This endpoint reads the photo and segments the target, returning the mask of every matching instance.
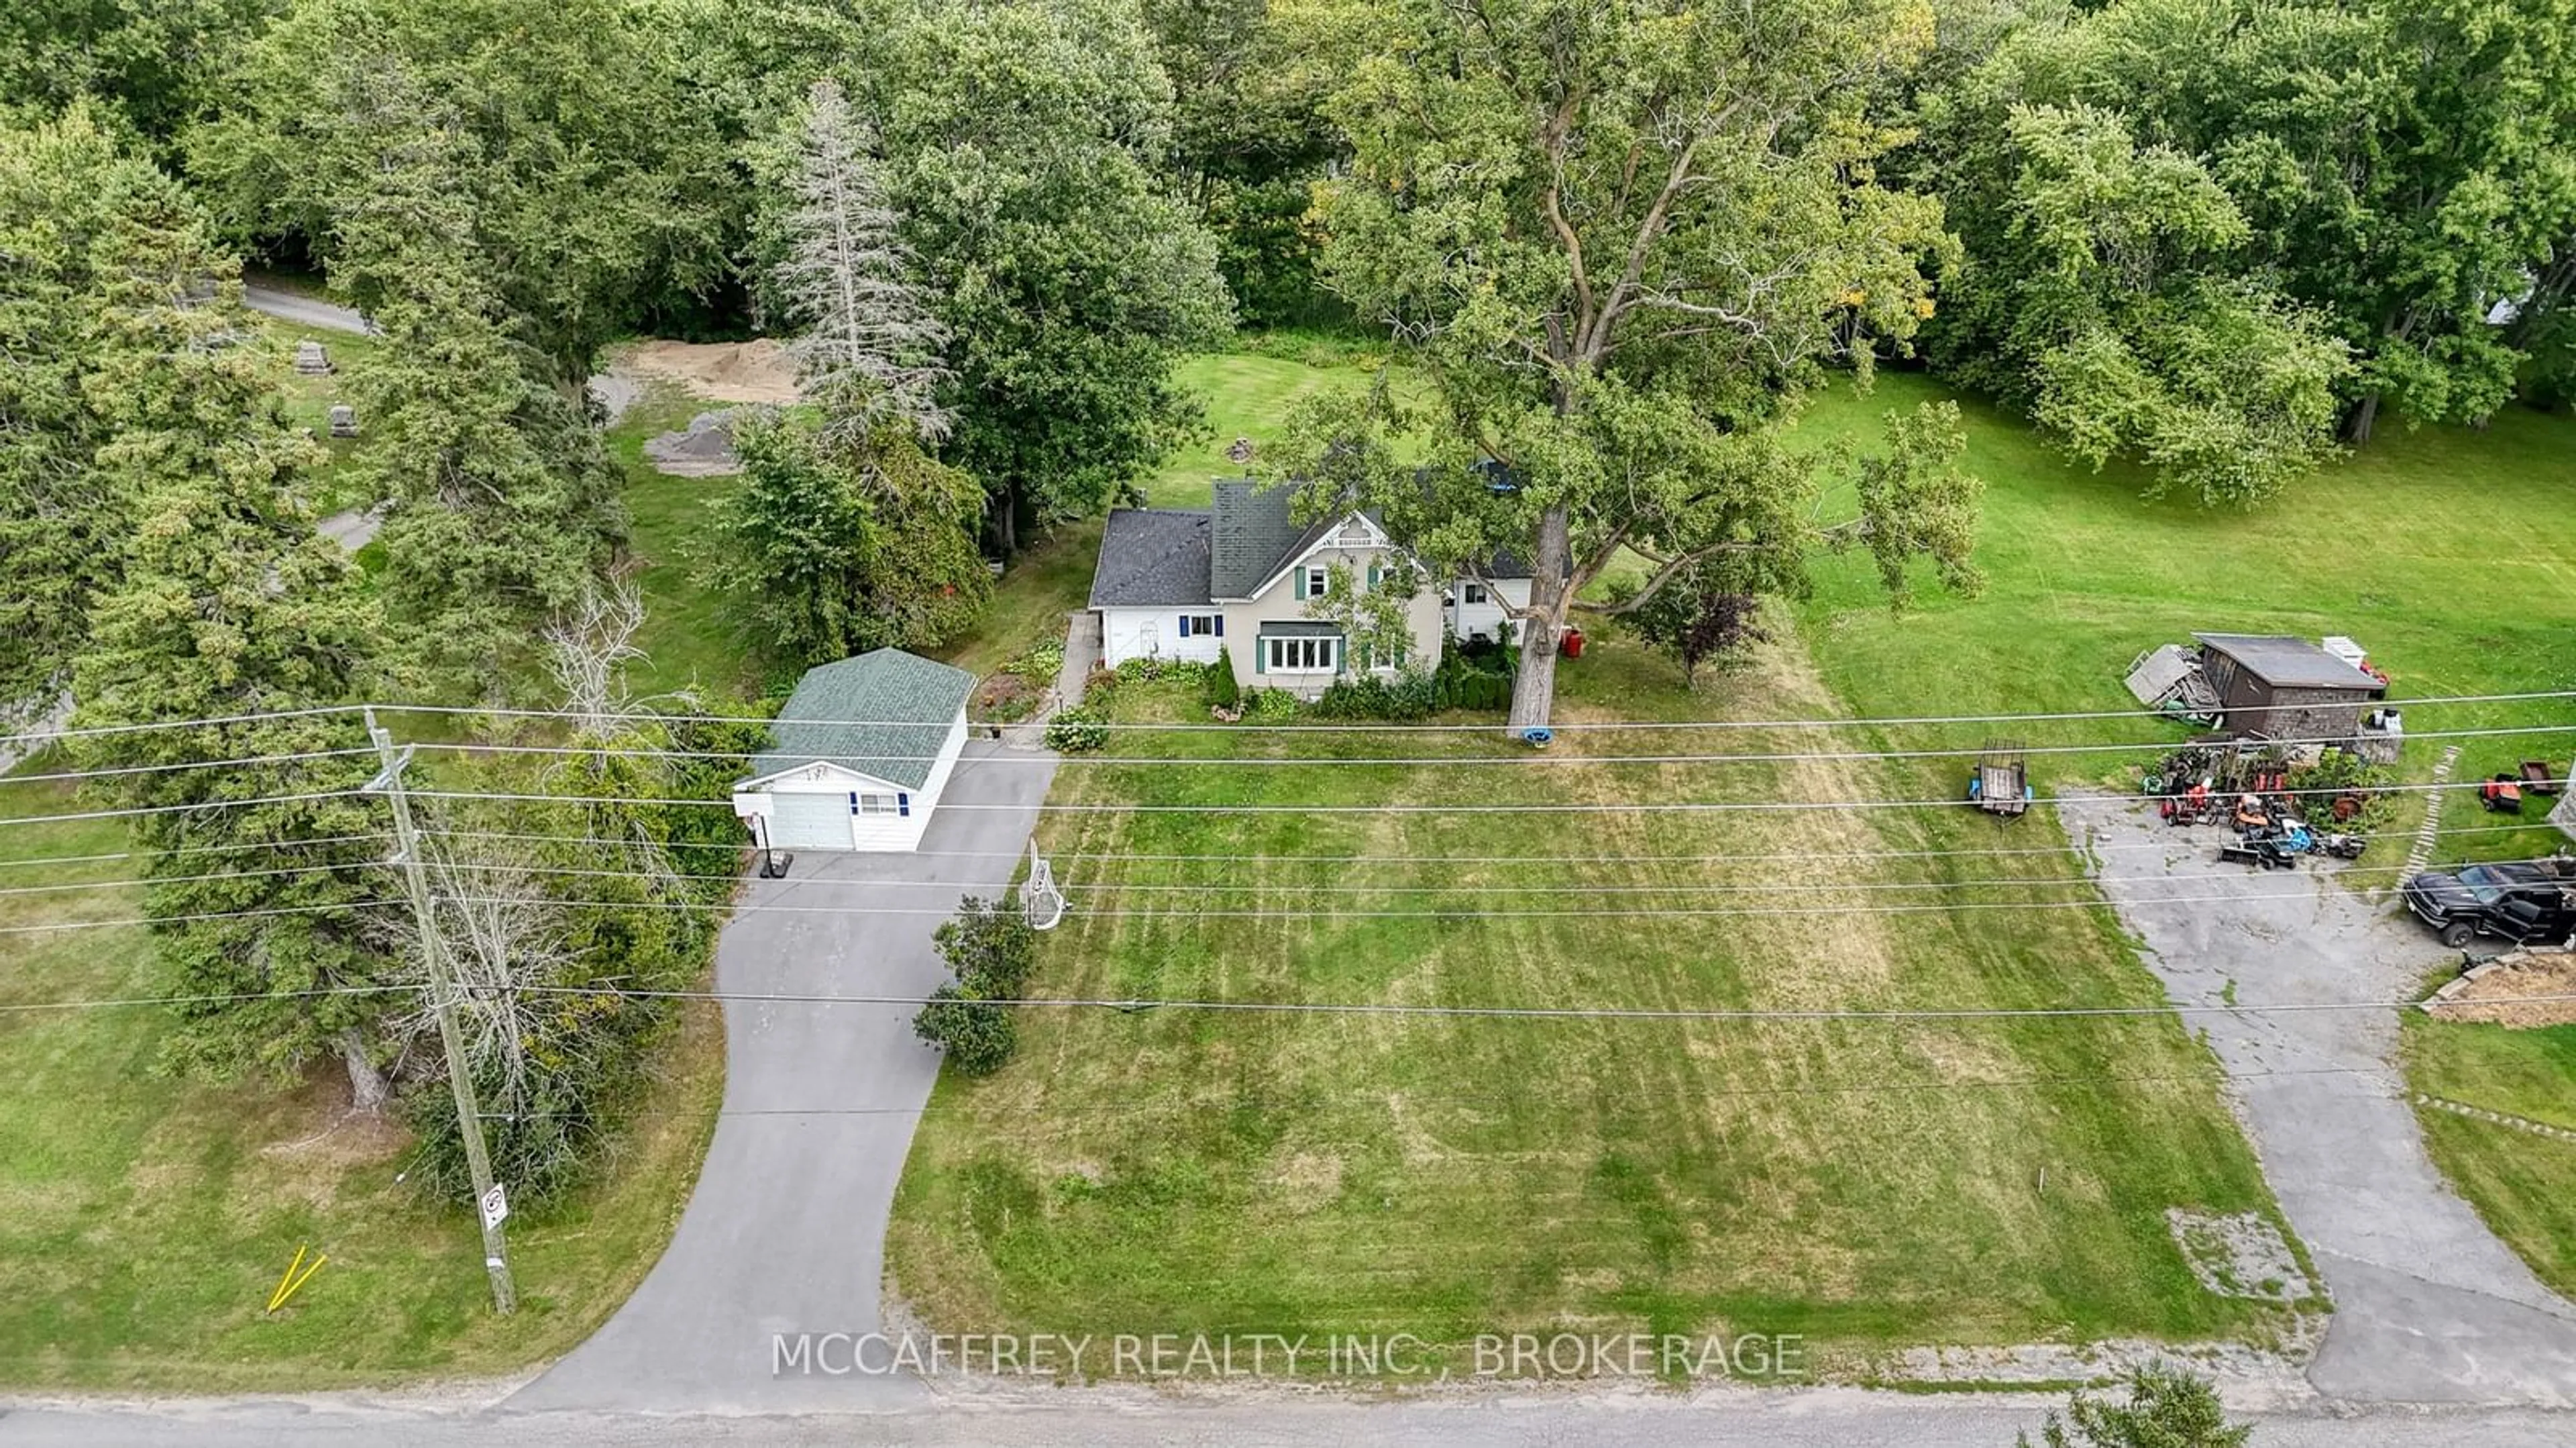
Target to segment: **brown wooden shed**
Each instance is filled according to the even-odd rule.
[[[2309,640],[2294,637],[2204,633],[2193,635],[2202,647],[2202,674],[2220,699],[2219,728],[2278,739],[2335,740],[2358,734],[2363,712],[2386,695],[2384,682]]]

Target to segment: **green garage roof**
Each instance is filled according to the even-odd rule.
[[[755,758],[753,779],[766,778],[806,764],[826,761],[908,788],[921,788],[976,680],[966,671],[889,647],[815,668],[804,675],[772,724],[776,746]]]

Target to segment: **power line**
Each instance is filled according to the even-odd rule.
[[[42,774],[0,774],[0,784],[56,783],[155,773],[218,768],[261,766],[358,755],[371,755],[372,749],[344,748],[214,760],[198,760],[51,772]]]
[[[0,735],[0,744],[28,741],[50,741],[62,739],[98,737],[280,721],[363,712],[364,705],[346,704],[188,719],[140,722],[130,724],[57,729],[35,729]]]
[[[1716,813],[1957,807],[1967,802],[1959,796],[1922,799],[1501,803],[1339,805],[1322,803],[1225,804],[1085,803],[1034,802],[1023,804],[939,801],[938,810],[964,811],[1093,814],[1155,814],[1443,815],[1603,813]],[[415,797],[467,801],[733,808],[731,799],[591,795],[498,791],[414,790]],[[2456,781],[2262,790],[2267,798],[2425,793],[2485,788],[2487,780]],[[2101,791],[2062,796],[2038,796],[2027,801],[2032,807],[2051,808],[2067,804],[2134,802],[2168,798],[2158,793]]]
[[[594,715],[563,710],[375,702],[225,716],[55,730],[33,729],[0,735],[0,743],[94,737],[353,714],[372,708],[385,713],[412,713],[496,718],[593,719],[639,723],[776,724],[772,717],[630,711]],[[1959,715],[1679,721],[1572,721],[1548,725],[1556,733],[1795,728],[1879,728],[1966,724],[2005,724],[2114,719],[2165,720],[2167,716],[2141,708]],[[1383,722],[1314,724],[1103,722],[1099,728],[1139,732],[1446,733],[1503,732],[1501,723],[1445,724]],[[2389,707],[2416,708],[2576,699],[2576,689],[2384,699]],[[833,720],[796,722],[855,727],[918,726],[918,720]]]
[[[1933,749],[1671,754],[1586,754],[1527,750],[1479,756],[1229,756],[985,755],[976,764],[1259,768],[1321,766],[1502,767],[1652,765],[1656,766],[1979,758],[1994,751],[1982,746]],[[461,742],[421,743],[418,748],[483,755],[533,754],[576,757],[746,759],[746,755],[727,751]],[[2021,755],[2061,755],[2176,751],[2188,743],[2149,742],[2023,746],[2012,751]],[[2538,734],[2576,734],[2576,723],[2502,728],[2420,731],[2403,736],[2410,740],[2499,737]],[[868,754],[864,755],[796,754],[800,763],[933,763],[940,755]],[[2349,739],[2346,735],[2261,740],[2263,749],[2332,745]]]
[[[0,897],[73,891],[309,876],[342,872],[354,869],[383,868],[383,860],[369,860],[349,863],[218,872],[174,876],[118,877],[101,880],[72,881],[26,886],[0,887]],[[624,874],[629,872],[602,872],[598,874]]]
[[[1520,855],[1394,854],[1284,854],[1045,851],[1050,861],[1090,861],[1345,866],[1357,864],[1448,864],[1601,865],[1635,863],[1750,863],[2042,856],[2065,856],[2079,852],[2079,846],[2065,844],[2052,846],[1698,854],[1554,853]],[[637,841],[593,836],[453,829],[423,829],[422,835],[438,838],[590,845],[619,850],[639,848]],[[909,852],[916,859],[1019,859],[1027,853],[1022,851],[928,850]],[[2525,833],[2533,825],[2444,828],[2442,837]],[[2169,842],[2161,841],[2094,843],[2081,848],[2096,852],[2173,848]],[[2366,840],[2415,839],[2416,830],[2358,832],[2348,837]],[[736,850],[743,846],[731,843],[671,846],[677,849]]]
[[[1916,881],[1779,881],[1759,883],[1675,879],[1648,884],[1539,884],[1476,882],[1421,884],[1301,884],[1260,881],[1139,882],[1119,879],[1060,882],[1060,888],[1097,893],[1132,891],[1207,894],[1287,889],[1306,894],[1434,894],[1479,891],[1513,894],[1669,894],[1964,890],[1990,887],[2095,889],[2098,882],[2087,875],[2046,877],[1978,877]],[[137,877],[0,888],[0,896],[336,873],[352,868],[380,868],[382,861],[353,865],[325,865],[167,877]],[[603,869],[507,862],[444,861],[440,868],[457,872],[738,883],[742,875],[630,869]],[[800,889],[1009,888],[982,880],[840,879],[813,877],[795,882]],[[2157,877],[2161,882],[2244,879],[2246,870],[2172,873]],[[2345,866],[2338,874],[2387,874],[2405,871],[2403,865]]]
[[[989,999],[978,1004],[1039,1009],[1181,1010],[1249,1014],[1338,1015],[1540,1020],[1737,1021],[1741,1022],[2086,1019],[2125,1017],[2276,1015],[2398,1010],[2416,1007],[2415,999],[2236,1005],[2169,1004],[2153,1006],[1827,1009],[1449,1006],[1361,1002],[1274,1002],[1185,998],[1013,997]],[[601,994],[640,998],[709,1000],[732,1003],[921,1006],[933,1003],[930,996],[816,994],[523,985],[521,992],[541,994]],[[2576,992],[2483,997],[2475,1005],[2576,1003]]]
[[[385,900],[361,900],[324,904],[168,915],[138,918],[76,921],[0,927],[0,934],[31,934],[95,928],[148,926],[247,918],[310,914],[371,907],[399,903]]]
[[[239,808],[276,804],[312,802],[357,796],[356,790],[335,790],[234,800],[212,800],[181,804],[126,807],[48,815],[0,817],[0,827],[39,825],[191,812],[202,810]]]
[[[113,862],[128,860],[166,858],[205,854],[224,854],[263,850],[301,849],[335,844],[386,840],[382,834],[349,834],[298,839],[242,842],[214,845],[175,846],[164,851],[135,850],[76,855],[0,860],[0,869]]]
[[[1983,746],[1947,748],[1656,754],[1589,754],[1522,750],[1475,756],[1231,756],[987,755],[978,764],[1264,768],[1318,766],[1501,767],[1653,765],[1657,766],[1978,758],[1992,751]],[[216,760],[199,760],[0,776],[0,784],[57,783],[175,771],[268,765],[371,754],[369,749],[343,748]],[[750,759],[739,751],[425,740],[413,748],[485,756],[528,754],[552,757]],[[2015,753],[2042,756],[2169,752],[2190,746],[2188,742],[2154,741],[2019,746]],[[2403,736],[2412,741],[2576,733],[2576,723],[2420,731]],[[938,755],[869,754],[858,755],[812,754],[799,759],[830,763],[936,762]],[[2267,750],[2344,743],[2346,735],[2265,739],[2257,742]]]
[[[183,1006],[210,1004],[230,1004],[253,1001],[399,993],[421,989],[413,985],[323,987],[291,991],[163,995],[24,1002],[0,1002],[0,1013],[25,1013],[77,1009]]]
[[[2055,846],[1692,854],[1533,854],[1529,855],[1281,854],[1048,851],[1054,861],[1153,863],[1210,863],[1344,867],[1359,864],[1594,866],[1633,864],[1786,863],[1920,859],[2065,856],[2077,852],[2076,845]],[[173,847],[164,851],[124,851],[0,860],[0,869],[22,869],[263,851],[297,850],[352,843],[383,843],[383,834],[348,834],[298,839]],[[581,845],[623,850],[642,847],[636,841],[581,835],[423,828],[419,833],[430,838]],[[149,876],[98,882],[144,884],[324,871],[345,867],[333,864],[285,871],[224,872],[157,881]],[[912,858],[1019,859],[1026,850],[1008,851],[915,851]],[[2442,837],[2525,833],[2532,825],[2445,828]],[[2096,843],[2086,848],[2098,852],[2172,848],[2164,841]],[[672,850],[739,851],[740,842],[668,843]],[[2359,832],[2349,837],[2365,840],[2413,839],[2415,830]],[[732,879],[738,876],[687,875],[691,879]],[[2346,872],[2381,867],[2347,866]],[[548,873],[571,873],[547,866]]]
[[[2413,998],[2264,1004],[2190,1004],[2072,1007],[1881,1008],[1716,1008],[1564,1006],[1449,1006],[1393,1003],[1254,1001],[1199,998],[1010,997],[978,1002],[995,1006],[1034,1009],[1112,1010],[1126,1015],[1158,1010],[1243,1014],[1422,1017],[1466,1019],[1762,1022],[1906,1022],[2144,1018],[2171,1016],[2252,1016],[2383,1011],[2415,1008]],[[935,1003],[930,995],[807,993],[645,988],[602,985],[521,985],[508,988],[516,993],[707,1001],[738,1004],[792,1004],[918,1007]],[[408,984],[328,987],[300,991],[74,999],[0,1004],[0,1011],[18,1012],[227,1002],[416,991],[426,987]],[[2576,992],[2483,997],[2465,1005],[2486,1006],[2576,1003]],[[2364,1071],[2394,1068],[2341,1068]]]
[[[2114,901],[2096,899],[2065,901],[1977,901],[1890,905],[1735,908],[1550,909],[1534,910],[1450,909],[1435,908],[1397,911],[1260,909],[1246,910],[1142,909],[1088,909],[1071,912],[1072,919],[1139,918],[1181,922],[1216,919],[1430,920],[1435,921],[1560,918],[1618,919],[1637,918],[1715,918],[1943,913],[1984,910],[2107,909]],[[883,906],[815,906],[751,903],[723,906],[684,901],[559,900],[540,897],[449,896],[453,903],[623,909],[728,909],[737,913],[781,913],[882,916],[953,916],[954,908]],[[2164,896],[2116,902],[2128,906],[2313,898],[2311,891],[2240,894]]]
[[[2001,724],[2110,719],[2169,720],[2167,715],[2139,708],[2107,710],[1938,716],[1834,717],[1795,720],[1581,721],[1546,725],[1556,733],[1712,729],[1821,728],[1872,728],[1962,724]],[[1504,733],[1503,723],[1451,724],[1372,722],[1310,724],[1103,722],[1101,728],[1140,732]],[[499,718],[598,719],[624,722],[776,724],[772,717],[677,713],[625,712],[592,715],[556,710],[434,705],[377,704],[378,711],[443,714]],[[2382,704],[2400,709],[2576,698],[2576,689],[2387,699]],[[920,720],[800,719],[792,723],[841,727],[920,727]]]

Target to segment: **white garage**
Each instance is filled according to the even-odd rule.
[[[814,668],[803,677],[772,725],[775,746],[755,759],[755,774],[732,787],[733,803],[757,845],[783,850],[903,851],[916,850],[965,743],[965,707],[976,680],[964,671],[892,648]]]

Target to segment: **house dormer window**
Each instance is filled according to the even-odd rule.
[[[1328,592],[1328,570],[1320,565],[1300,568],[1296,596],[1301,599],[1321,598]]]

